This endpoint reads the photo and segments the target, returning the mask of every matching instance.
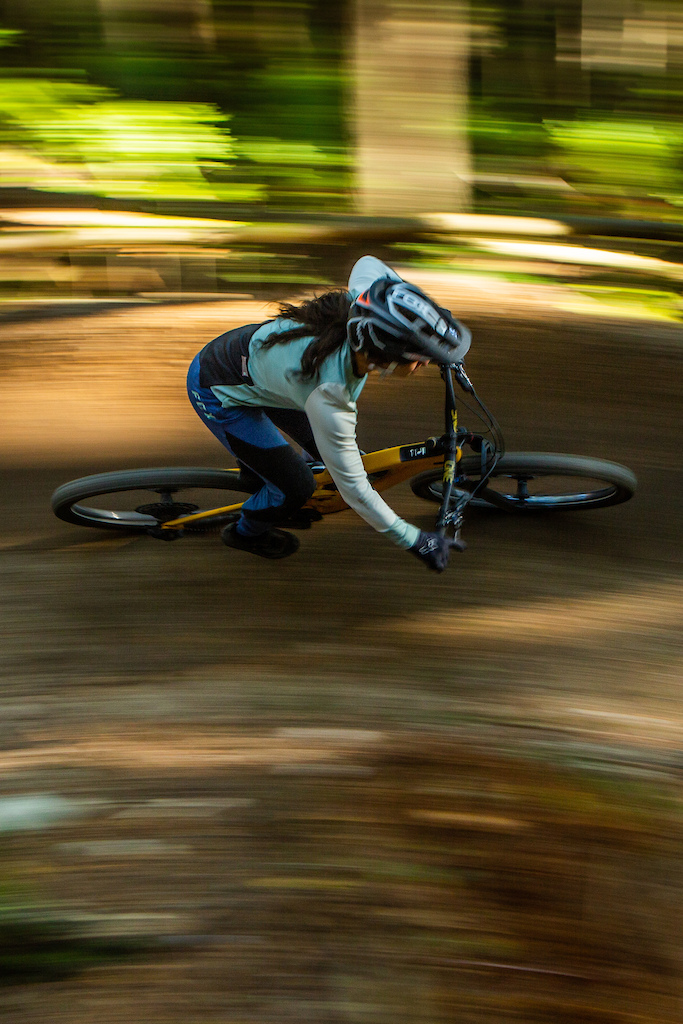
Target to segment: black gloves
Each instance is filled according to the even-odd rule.
[[[440,573],[444,571],[448,564],[450,549],[457,546],[457,541],[434,532],[427,532],[421,531],[415,544],[408,550],[423,562],[430,569]]]

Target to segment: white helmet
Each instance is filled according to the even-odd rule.
[[[383,362],[399,362],[404,363],[433,360],[442,365],[462,363],[471,343],[471,332],[452,316],[449,311],[440,307],[417,286],[388,278],[379,278],[352,303],[347,324],[348,337],[353,350],[361,350]]]

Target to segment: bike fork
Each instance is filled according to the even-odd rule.
[[[466,550],[466,544],[461,537],[463,518],[462,508],[466,502],[452,510],[449,507],[454,484],[457,465],[457,432],[458,422],[453,379],[453,368],[449,366],[441,366],[441,374],[446,386],[445,415],[445,453],[443,473],[443,497],[436,524],[436,530],[441,536],[445,536],[448,528],[452,526],[454,533],[452,545],[458,551]]]

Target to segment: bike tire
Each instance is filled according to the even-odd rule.
[[[144,533],[183,513],[182,503],[174,497],[180,492],[185,492],[187,504],[195,505],[198,512],[202,510],[201,497],[205,500],[205,508],[219,507],[243,501],[253,489],[240,480],[239,470],[183,467],[161,467],[91,475],[63,484],[54,491],[51,501],[52,509],[57,517],[69,523],[101,529]],[[110,507],[88,504],[94,499],[122,495],[124,491],[138,494],[130,502],[134,507],[128,508],[122,500],[110,502]],[[219,516],[189,524],[191,532],[204,532],[216,528],[227,518]],[[162,500],[145,504],[139,500],[143,492],[160,495]],[[207,500],[207,490],[215,491],[212,502]],[[147,508],[144,513],[138,508]]]
[[[500,458],[487,482],[472,501],[476,505],[524,514],[538,512],[587,510],[615,505],[629,500],[636,490],[637,482],[635,475],[627,468],[619,464],[586,457],[546,453],[508,452]],[[440,503],[442,499],[441,471],[435,468],[412,479],[411,488],[417,496],[435,503]],[[459,492],[474,490],[481,472],[481,463],[478,456],[464,456],[459,464],[460,471],[467,479],[455,484],[455,503]],[[589,487],[578,487],[579,481],[591,482]]]

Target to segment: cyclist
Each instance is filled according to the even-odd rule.
[[[469,346],[469,332],[419,288],[402,280],[394,271],[373,256],[364,256],[352,267],[347,290],[332,290],[298,305],[282,304],[277,319],[232,330],[211,341],[194,359],[188,373],[188,395],[200,418],[237,460],[242,478],[254,491],[243,507],[240,517],[222,530],[224,544],[271,559],[287,557],[299,548],[298,538],[281,527],[308,528],[321,514],[304,506],[316,487],[311,464],[323,461],[346,503],[370,525],[439,573],[446,568],[452,541],[436,533],[425,532],[401,519],[372,487],[365,472],[356,439],[356,401],[370,372],[408,376],[433,359],[441,363],[461,362]],[[277,428],[288,434],[304,450],[298,455]]]

